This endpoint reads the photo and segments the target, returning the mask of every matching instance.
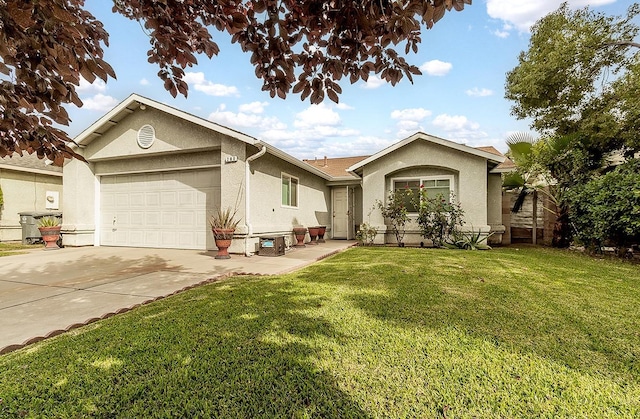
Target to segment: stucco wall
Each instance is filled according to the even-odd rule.
[[[0,241],[22,240],[22,234],[19,213],[28,211],[41,212],[51,211],[46,208],[46,191],[58,192],[60,198],[58,210],[62,210],[62,177],[40,174],[0,169],[0,186],[3,191],[4,203],[0,208]]]
[[[141,155],[168,154],[191,152],[208,149],[219,148],[224,135],[199,126],[166,113],[150,108],[144,110],[137,110],[109,129],[106,134],[93,140],[81,153],[90,161],[95,161],[118,158],[136,157]],[[155,129],[155,142],[147,149],[142,149],[137,143],[137,135],[140,128],[148,123]]]
[[[267,153],[251,163],[250,192],[251,216],[250,221],[253,227],[253,233],[257,236],[262,234],[275,233],[291,234],[293,226],[301,225],[306,227],[320,225],[330,226],[330,189],[326,184],[326,180],[295,166]],[[299,179],[299,192],[297,208],[283,206],[281,199],[281,176],[282,172]]]
[[[421,140],[416,140],[370,163],[363,168],[363,210],[365,214],[375,206],[377,200],[384,202],[386,195],[391,187],[391,179],[397,177],[448,175],[454,176],[454,194],[464,210],[465,228],[485,231],[489,231],[487,204],[487,191],[488,187],[486,159],[447,147]],[[370,223],[380,231],[375,242],[393,241],[391,231],[387,231],[383,218],[378,209],[371,212]],[[405,243],[421,242],[416,223],[412,222],[407,227],[409,233],[405,239]],[[500,205],[501,200],[494,202]],[[496,211],[501,211],[498,205]]]
[[[97,181],[91,163],[86,163],[75,159],[66,162],[63,173],[64,184],[63,191],[64,200],[63,207],[63,222],[62,229],[64,245],[73,246],[88,246],[94,244],[94,238],[96,205]]]

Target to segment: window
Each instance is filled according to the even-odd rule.
[[[394,191],[407,191],[406,195],[403,192],[404,203],[409,213],[417,213],[418,209],[415,202],[415,197],[417,197],[421,188],[425,190],[426,196],[430,198],[434,198],[440,195],[449,203],[453,192],[453,176],[445,176],[432,176],[423,178],[405,179],[394,179],[392,183]]]
[[[451,179],[432,179],[430,180],[422,180],[422,187],[425,189],[427,197],[431,198],[435,198],[440,195],[448,202],[450,201],[452,189],[451,188]]]
[[[289,175],[283,173],[281,176],[282,182],[282,206],[298,207],[298,179]]]
[[[413,180],[394,180],[393,185],[394,191],[401,191],[405,207],[409,213],[417,213],[418,211],[414,201],[418,194],[420,186],[420,180],[415,179]]]

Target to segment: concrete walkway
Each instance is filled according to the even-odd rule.
[[[236,274],[272,275],[293,271],[354,245],[352,241],[329,240],[325,243],[287,251],[284,256],[274,257],[233,255],[231,259],[215,260],[215,252],[187,250],[110,247],[91,247],[71,248],[49,251],[37,249],[26,254],[0,257],[0,354],[12,351],[38,341],[113,315],[213,280]]]

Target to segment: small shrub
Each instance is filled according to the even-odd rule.
[[[470,233],[455,230],[451,235],[450,239],[445,243],[445,247],[450,248],[457,248],[467,250],[490,250],[491,248],[486,242],[493,234],[483,235],[480,231],[476,232],[472,229]]]
[[[407,209],[405,205],[405,197],[412,192],[410,191],[397,190],[395,191],[390,191],[387,200],[386,204],[380,201],[376,201],[376,205],[384,218],[390,222],[393,231],[395,235],[398,246],[403,246],[403,241],[405,233],[405,226],[409,219]]]
[[[369,246],[373,245],[375,239],[378,232],[379,231],[368,223],[362,223],[356,235],[356,239],[360,245]]]
[[[415,202],[418,209],[418,215],[417,222],[420,227],[422,236],[432,242],[435,247],[443,247],[445,242],[449,240],[456,230],[463,225],[463,218],[464,212],[461,207],[460,203],[454,203],[455,196],[452,193],[449,202],[440,194],[435,197],[428,197],[426,189],[421,189],[419,193],[419,202]]]

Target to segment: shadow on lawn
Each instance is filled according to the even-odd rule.
[[[0,387],[0,415],[24,413],[30,415],[120,417],[307,417],[370,417],[336,385],[334,377],[321,370],[314,362],[321,348],[317,339],[341,338],[328,322],[305,315],[304,309],[322,304],[321,298],[301,295],[284,281],[259,278],[255,280],[230,280],[193,290],[106,320],[73,334],[61,337],[52,345],[44,345],[32,353],[25,353],[3,373],[8,378]]]
[[[374,318],[402,327],[437,330],[453,327],[468,334],[491,342],[498,347],[534,354],[589,373],[611,375],[638,383],[640,379],[640,369],[636,357],[640,350],[638,314],[640,310],[640,289],[631,286],[611,290],[609,280],[595,281],[588,276],[583,283],[558,285],[552,269],[577,272],[582,267],[571,265],[584,260],[568,258],[562,266],[540,268],[542,279],[531,280],[526,275],[518,277],[517,272],[523,266],[531,266],[530,254],[519,256],[515,254],[498,255],[496,251],[485,256],[495,263],[486,267],[467,253],[432,250],[418,250],[411,255],[403,248],[403,257],[390,260],[382,257],[355,259],[346,265],[340,258],[353,258],[354,254],[343,254],[330,261],[331,265],[317,266],[301,274],[302,280],[349,289],[343,297]],[[495,268],[501,264],[505,272],[497,276]],[[550,255],[542,254],[538,266]]]

